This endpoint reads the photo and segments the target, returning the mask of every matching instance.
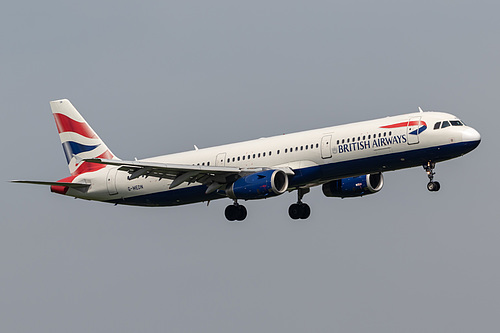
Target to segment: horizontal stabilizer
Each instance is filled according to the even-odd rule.
[[[80,183],[60,182],[55,182],[37,181],[17,180],[13,180],[9,182],[16,183],[33,184],[37,185],[56,186],[64,186],[70,188],[83,188],[88,187],[91,185],[89,184]]]

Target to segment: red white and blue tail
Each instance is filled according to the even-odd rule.
[[[70,173],[74,176],[87,172],[96,171],[106,166],[93,163],[82,162],[83,159],[97,158],[110,159],[118,159],[109,149],[71,103],[68,99],[63,99],[50,102],[51,107],[65,155],[67,160]]]

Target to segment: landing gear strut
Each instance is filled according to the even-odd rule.
[[[225,210],[225,216],[227,220],[232,221],[243,221],[247,216],[247,211],[245,207],[245,206],[237,204],[237,200],[234,200],[234,204],[232,205],[227,206]]]
[[[309,206],[305,203],[301,202],[304,195],[310,192],[310,188],[299,188],[298,191],[298,199],[297,203],[293,204],[290,206],[288,211],[291,218],[295,220],[300,219],[306,219],[310,216],[311,210]]]
[[[423,167],[427,173],[429,179],[429,183],[427,184],[427,188],[429,191],[434,192],[439,191],[440,187],[440,183],[436,181],[432,180],[434,179],[435,172],[434,171],[435,167],[435,163],[431,161],[430,161],[425,165]]]

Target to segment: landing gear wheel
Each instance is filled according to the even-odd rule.
[[[247,216],[247,212],[246,207],[238,204],[234,204],[226,207],[225,212],[225,216],[227,220],[232,221],[243,221]]]
[[[289,216],[293,219],[295,220],[300,219],[306,219],[310,216],[311,210],[309,206],[309,205],[302,203],[295,203],[297,204],[292,204],[289,208]]]
[[[303,196],[311,191],[310,190],[309,188],[299,188],[298,191],[298,199],[297,203],[293,204],[289,207],[289,216],[293,219],[295,220],[300,219],[307,219],[310,215],[311,211],[310,206],[302,202]]]
[[[427,189],[432,192],[434,192],[439,191],[440,187],[440,183],[436,181],[432,180],[434,179],[435,172],[434,171],[435,167],[435,163],[431,161],[430,161],[425,165],[423,166],[425,170],[427,173],[429,179],[429,183],[427,185]]]
[[[436,192],[439,191],[440,187],[440,183],[436,181],[437,182],[432,181],[427,184],[427,189],[432,192]]]

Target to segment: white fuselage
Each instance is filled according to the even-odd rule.
[[[318,185],[337,179],[422,165],[430,161],[437,162],[460,156],[472,150],[479,144],[480,138],[479,133],[470,127],[463,125],[451,125],[444,128],[434,129],[434,125],[438,122],[459,120],[451,114],[432,112],[420,112],[337,126],[282,135],[149,158],[141,161],[161,163],[208,166],[223,166],[243,168],[252,168],[283,169],[288,171],[290,181],[289,190]],[[206,187],[198,183],[184,183],[173,189],[168,188],[173,180],[154,177],[141,177],[128,181],[129,174],[113,166],[107,166],[103,169],[78,176],[73,181],[92,184],[86,191],[70,188],[67,194],[80,198],[126,204],[156,206],[175,205],[216,199],[226,197],[220,190],[210,194],[205,194]]]

